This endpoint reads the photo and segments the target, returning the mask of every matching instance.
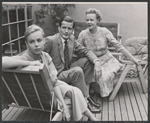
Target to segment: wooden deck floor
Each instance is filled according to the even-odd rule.
[[[141,86],[140,83],[123,83],[114,101],[109,102],[108,99],[109,98],[103,98],[99,97],[96,93],[93,97],[94,99],[102,105],[102,113],[96,114],[94,114],[100,122],[101,121],[147,121],[148,119],[148,94],[143,94],[143,91]],[[20,108],[17,108],[11,107],[7,110],[4,109],[2,112],[2,121],[49,121],[49,113],[38,111]]]

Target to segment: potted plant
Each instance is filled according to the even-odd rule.
[[[41,8],[40,10],[36,10],[35,13],[37,21],[36,23],[40,26],[44,23],[44,18],[47,16],[51,16],[53,20],[53,22],[55,29],[55,33],[58,31],[57,28],[59,20],[63,18],[63,17],[67,15],[70,8],[75,8],[75,5],[73,4],[38,4],[42,7]]]

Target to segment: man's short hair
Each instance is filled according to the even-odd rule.
[[[63,21],[70,22],[68,23],[73,23],[73,30],[75,26],[75,22],[72,17],[68,16],[66,16],[62,18],[59,22],[59,26],[61,27]]]
[[[42,28],[34,24],[28,27],[27,28],[24,34],[25,38],[25,41],[27,41],[27,37],[34,32],[39,31],[42,33],[42,34],[44,38],[45,34]]]

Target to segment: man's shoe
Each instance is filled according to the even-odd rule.
[[[96,107],[98,107],[99,109],[100,105],[101,104],[94,102],[89,96],[87,99],[89,102],[90,103]]]
[[[89,90],[90,95],[91,93],[92,95],[95,91],[91,88]]]
[[[101,113],[101,107],[99,107],[99,108],[94,106],[89,103],[88,102],[88,107],[91,112],[94,113]]]

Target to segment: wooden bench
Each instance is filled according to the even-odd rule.
[[[115,87],[114,85],[114,90],[112,92],[109,97],[109,101],[115,100],[114,99],[120,88],[123,82],[140,82],[143,89],[143,92],[146,93],[148,92],[146,85],[146,78],[145,78],[143,70],[141,65],[146,64],[146,62],[142,62],[138,65],[136,65],[137,71],[138,71],[138,75],[135,77],[131,77],[133,78],[128,77],[127,74],[130,70],[130,69],[134,64],[133,62],[129,61],[121,60],[123,61],[119,61],[126,66],[124,66],[124,69],[119,71],[114,79],[114,83],[116,83]]]

